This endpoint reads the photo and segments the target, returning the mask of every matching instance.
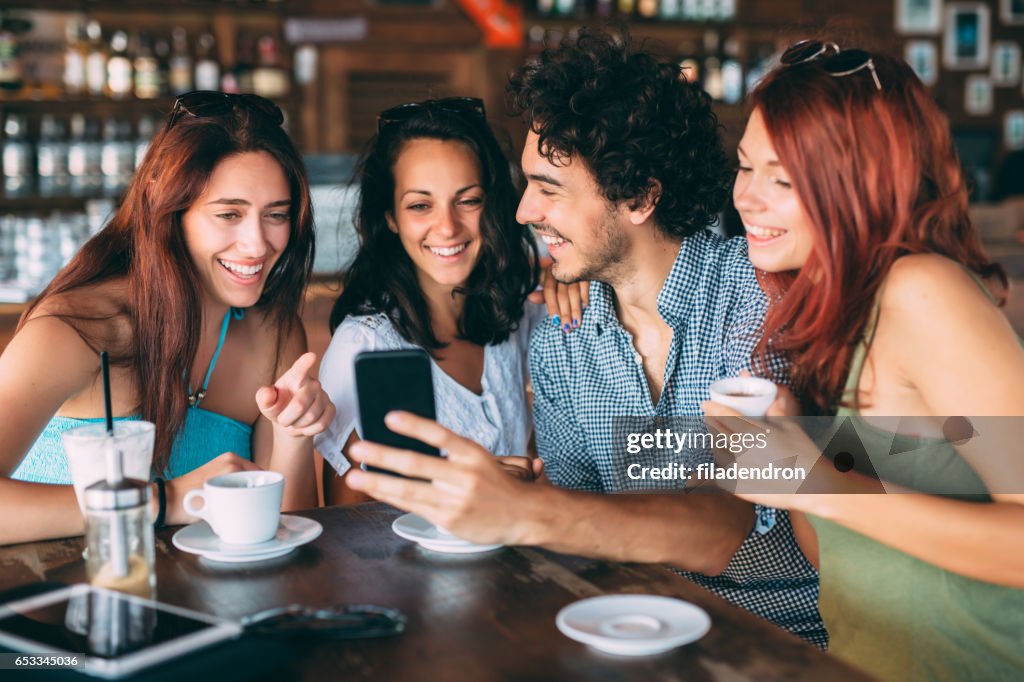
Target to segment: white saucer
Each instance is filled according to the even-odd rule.
[[[398,518],[392,523],[392,528],[396,535],[415,542],[425,549],[441,553],[468,554],[486,552],[501,548],[502,544],[478,544],[467,541],[450,534],[439,532],[436,526],[419,515],[409,513]]]
[[[171,539],[174,546],[184,551],[196,554],[213,561],[235,563],[262,561],[282,556],[311,541],[321,534],[322,526],[318,522],[304,517],[289,515],[281,515],[278,529],[274,538],[266,542],[247,545],[238,545],[226,543],[220,540],[205,521],[196,522],[178,531]]]
[[[605,652],[625,656],[637,656],[658,654],[699,639],[707,633],[711,625],[710,617],[704,610],[688,602],[668,597],[648,595],[608,595],[581,600],[564,608],[557,614],[556,625],[561,632],[570,638]]]

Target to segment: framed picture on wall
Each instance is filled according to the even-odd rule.
[[[898,32],[904,34],[922,34],[935,35],[940,32],[942,21],[942,0],[895,0],[895,25]]]
[[[935,43],[927,40],[911,40],[906,43],[904,49],[904,59],[912,68],[926,86],[934,86],[938,79],[938,51]]]
[[[1021,48],[1018,43],[1006,41],[997,41],[992,44],[992,61],[991,76],[994,86],[1015,86],[1020,82],[1021,66]]]
[[[990,76],[979,74],[970,74],[965,81],[965,110],[968,114],[980,116],[992,114],[994,101],[992,82]]]
[[[946,67],[952,69],[982,69],[988,67],[989,59],[990,10],[984,3],[949,3],[946,7],[943,61]]]
[[[1024,0],[1000,0],[1000,17],[1003,23],[1011,25],[1024,25]]]
[[[1024,149],[1024,110],[1011,110],[1006,112],[1004,119],[1004,140],[1006,149],[1013,150]]]

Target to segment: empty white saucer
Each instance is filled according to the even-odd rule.
[[[178,531],[171,539],[174,546],[184,551],[196,554],[213,561],[235,563],[262,561],[282,556],[311,541],[322,533],[322,525],[316,521],[304,517],[282,514],[276,536],[267,542],[245,545],[238,545],[226,543],[220,540],[205,521],[196,522]]]
[[[564,608],[557,614],[556,625],[561,632],[572,639],[609,653],[626,656],[654,655],[697,640],[707,633],[711,625],[710,617],[704,610],[688,602],[669,597],[646,595],[608,595],[581,600]]]
[[[502,547],[502,544],[478,544],[467,541],[445,532],[441,531],[433,524],[419,515],[409,513],[398,518],[392,523],[392,528],[396,535],[415,542],[424,548],[435,552],[459,554],[470,554],[491,551]]]

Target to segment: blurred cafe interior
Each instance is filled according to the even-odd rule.
[[[697,79],[711,98],[732,160],[748,115],[744,99],[789,44],[818,35],[902,57],[914,69],[947,117],[970,191],[972,220],[989,254],[1005,268],[1012,288],[1004,313],[1020,335],[1024,328],[1024,1],[948,2],[944,0],[3,0],[0,9],[0,351],[7,346],[25,309],[87,240],[107,223],[177,96],[195,90],[256,94],[275,102],[308,168],[316,227],[316,261],[301,313],[310,349],[321,357],[331,339],[328,321],[345,270],[355,255],[356,160],[378,129],[377,114],[402,103],[457,96],[480,97],[510,161],[517,162],[527,131],[522,121],[505,113],[509,74],[550,45],[590,27],[628,34],[677,62],[688,79]],[[626,564],[611,571],[603,562],[526,550],[475,563],[446,556],[443,570],[389,536],[393,513],[379,506],[318,509],[325,531],[321,543],[288,565],[271,563],[234,572],[187,562],[172,551],[169,532],[160,535],[161,592],[181,596],[180,605],[239,617],[288,602],[342,602],[357,594],[361,603],[423,603],[408,624],[414,644],[397,651],[374,643],[366,660],[354,653],[343,663],[355,670],[372,658],[377,679],[417,679],[388,673],[393,667],[417,670],[422,658],[451,650],[447,632],[468,650],[486,640],[476,656],[438,655],[438,679],[536,679],[540,665],[560,666],[585,679],[679,679],[679,660],[706,666],[704,679],[866,679],[789,637],[701,589],[647,564]],[[707,610],[729,635],[709,637],[703,650],[628,666],[624,658],[587,659],[550,637],[557,605],[604,591],[682,594]],[[80,539],[0,549],[0,591],[34,581],[40,576],[70,582],[81,577]],[[460,618],[462,604],[500,633],[521,637],[521,648],[507,646]],[[714,228],[732,237],[744,233],[736,210],[729,204]],[[306,678],[322,679],[338,660],[310,654]],[[249,666],[275,651],[250,644],[232,655]],[[360,612],[362,625],[378,616],[398,633],[405,621],[385,614]],[[202,668],[203,680],[232,666]],[[309,614],[283,613],[297,622]]]
[[[868,47],[903,55],[930,88],[949,119],[962,164],[971,181],[974,216],[988,247],[1013,276],[1024,276],[1018,236],[1024,227],[1024,82],[1020,76],[1024,10],[1008,0],[967,4],[887,0],[526,0],[525,4],[503,0],[58,0],[8,1],[0,11],[0,110],[3,175],[0,210],[0,344],[6,344],[22,308],[111,213],[157,125],[178,94],[194,89],[252,92],[272,99],[286,114],[286,126],[306,158],[312,181],[317,229],[317,285],[311,293],[305,316],[312,350],[322,350],[329,339],[325,319],[334,292],[329,286],[354,252],[352,162],[374,130],[376,113],[390,106],[434,96],[469,95],[484,98],[492,123],[504,132],[513,159],[522,145],[524,124],[503,114],[506,74],[543,47],[588,25],[628,27],[632,35],[677,58],[714,99],[730,155],[745,122],[744,94],[790,41],[822,31]],[[1018,331],[1024,331],[1024,307],[1013,296],[1007,310]],[[720,223],[726,232],[741,229],[730,207]]]

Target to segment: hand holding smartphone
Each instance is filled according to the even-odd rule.
[[[430,359],[427,353],[419,348],[388,351],[370,351],[359,353],[355,359],[355,378],[363,440],[403,449],[416,451],[427,455],[440,456],[439,450],[418,440],[397,434],[386,426],[384,418],[389,411],[402,410],[430,419],[436,419]],[[391,471],[364,465],[364,470],[401,476]]]

